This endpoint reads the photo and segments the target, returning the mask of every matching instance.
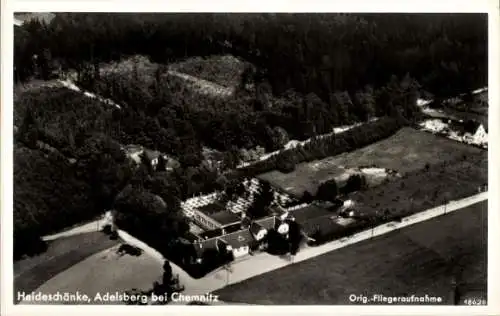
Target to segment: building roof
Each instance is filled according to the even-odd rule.
[[[225,247],[226,245],[223,240],[221,240],[218,238],[214,238],[210,239],[194,243],[193,245],[197,256],[200,257],[202,256],[203,252],[207,250],[208,249],[217,249],[217,246],[221,247]]]
[[[268,217],[257,220],[254,222],[260,225],[264,228],[266,229],[270,229],[274,228],[276,219],[274,216],[270,216],[272,217]]]
[[[200,240],[200,237],[190,232],[186,232],[183,237],[186,240],[192,242]]]
[[[209,239],[223,235],[222,234],[222,229],[219,228],[217,229],[206,231],[204,232],[199,234],[199,236],[203,239]]]
[[[282,224],[287,224],[286,221],[287,220],[283,220],[279,218],[276,218],[274,223],[274,227],[273,228],[277,230]]]
[[[249,229],[251,233],[255,236],[262,230],[265,229],[263,226],[255,222],[254,222],[250,225]]]
[[[220,224],[222,225],[226,225],[235,223],[239,223],[241,220],[239,217],[228,211],[224,210],[223,210],[216,213],[213,213],[209,215],[209,216]]]
[[[311,204],[310,204],[306,206],[295,210],[289,211],[289,214],[294,217],[296,222],[301,223],[310,219],[311,219],[324,216],[333,215],[334,215],[334,213],[318,206]]]
[[[238,223],[231,224],[223,227],[225,233],[228,234],[235,232],[242,229],[241,223],[238,222]]]
[[[248,246],[252,243],[256,241],[255,240],[252,235],[248,229],[244,229],[233,233],[222,236],[219,238],[221,239],[229,245],[233,247],[233,249],[236,249],[244,246]]]

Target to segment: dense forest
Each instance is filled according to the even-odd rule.
[[[260,76],[267,79],[276,95],[292,89],[305,94],[314,92],[324,101],[334,91],[355,91],[369,84],[377,87],[385,84],[393,74],[400,77],[408,73],[434,95],[445,96],[486,85],[487,79],[487,14],[224,14],[107,14],[59,13],[47,26],[34,21],[15,31],[15,77],[19,80],[26,79],[35,72],[33,55],[37,55],[37,62],[43,65],[41,75],[48,76],[52,67],[81,69],[85,64],[116,60],[124,56],[137,54],[146,55],[156,62],[167,63],[192,56],[201,56],[229,53],[252,62],[259,70]]]
[[[178,157],[184,166],[198,166],[202,160],[202,146],[228,153],[228,168],[243,157],[234,153],[243,148],[248,149],[260,146],[269,151],[278,149],[291,138],[301,140],[330,131],[334,127],[388,115],[413,119],[417,111],[415,101],[419,94],[429,92],[438,98],[460,93],[486,84],[486,16],[470,14],[380,15],[318,14],[88,14],[60,13],[48,24],[33,21],[15,30],[15,80],[26,80],[34,75],[46,79],[60,72],[76,71],[79,84],[127,107],[121,111],[115,109],[111,115],[111,136],[122,144],[137,143]],[[245,68],[238,84],[239,89],[230,99],[217,99],[191,92],[179,79],[165,74],[170,63],[190,57],[230,53],[254,64]],[[148,57],[153,63],[147,61],[149,73],[140,75],[140,64],[130,73],[105,73],[101,71],[103,63],[139,54]]]

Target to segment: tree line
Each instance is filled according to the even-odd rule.
[[[260,174],[274,170],[279,170],[286,173],[291,172],[295,169],[295,165],[302,162],[307,162],[321,159],[360,148],[377,141],[391,136],[408,123],[404,118],[383,117],[379,119],[351,129],[339,134],[332,133],[331,135],[319,138],[314,138],[309,142],[304,145],[283,151],[267,159],[250,165],[246,167],[231,171],[225,175],[229,179],[235,178],[254,177]]]

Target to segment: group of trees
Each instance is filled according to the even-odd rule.
[[[116,195],[112,206],[116,213],[116,222],[117,226],[146,242],[157,249],[164,252],[171,242],[182,236],[189,231],[189,226],[187,221],[182,212],[180,204],[182,193],[182,189],[178,184],[175,174],[171,174],[160,170],[156,171],[147,167],[145,162],[134,170],[134,173],[124,189]],[[160,234],[161,238],[157,238]]]
[[[279,233],[275,228],[269,229],[264,241],[267,245],[267,252],[274,255],[284,255],[286,254],[295,255],[298,251],[303,238],[301,229],[299,224],[293,220],[288,219],[282,222],[288,225],[288,233],[284,235]]]
[[[261,182],[259,186],[258,191],[254,194],[252,202],[246,212],[247,216],[253,219],[258,219],[267,216],[271,213],[270,207],[274,201],[274,191],[271,186],[268,182]]]
[[[16,144],[14,150],[14,238],[14,258],[19,260],[24,254],[33,255],[45,249],[44,244],[41,240],[41,236],[48,234],[94,217],[101,213],[97,201],[91,198],[94,189],[91,184],[78,177],[76,170],[65,158],[55,153],[44,154],[42,151],[31,149],[20,144]]]
[[[123,143],[141,142],[145,146],[178,156],[186,165],[197,165],[201,159],[201,149],[203,145],[225,152],[232,153],[239,149],[251,149],[259,146],[271,151],[281,148],[291,138],[301,140],[320,134],[328,133],[336,126],[365,121],[382,115],[400,116],[413,119],[418,111],[415,103],[421,86],[408,75],[399,79],[393,76],[387,84],[376,90],[368,86],[350,94],[348,91],[332,93],[326,102],[313,93],[303,95],[290,90],[279,96],[274,96],[270,90],[263,92],[260,88],[265,82],[258,84],[256,91],[242,91],[226,99],[198,93],[187,88],[185,83],[179,82],[179,78],[166,74],[164,67],[142,59],[131,72],[94,75],[90,74],[80,84],[123,105],[123,109],[114,111],[113,116],[115,137]],[[228,164],[243,157],[228,156]],[[156,69],[154,75],[149,71],[141,68]]]
[[[22,138],[16,144],[14,166],[14,182],[15,186],[14,195],[15,223],[14,227],[15,241],[15,252],[18,257],[24,254],[32,254],[30,243],[37,244],[41,236],[96,217],[112,207],[116,196],[128,183],[132,178],[134,171],[119,144],[109,137],[102,134],[88,134],[76,145],[69,158],[56,149],[46,150],[37,146],[27,147]]]
[[[336,202],[339,194],[346,195],[352,192],[355,192],[366,188],[366,179],[364,175],[359,173],[350,175],[346,182],[342,185],[337,184],[336,179],[331,179],[324,182],[320,184],[316,193],[314,197],[318,200],[323,201],[328,201],[332,202]],[[307,195],[302,199],[308,199],[309,197]],[[311,193],[310,195],[311,199],[313,197]]]
[[[388,114],[398,121],[404,122],[408,118],[414,118],[418,112],[415,104],[419,85],[414,80],[407,76],[400,81],[395,77],[374,96],[373,91],[367,88],[366,92],[358,93],[353,103],[347,93],[336,93],[332,98],[332,107],[314,95],[302,97],[298,94],[290,93],[282,97],[274,99],[272,107],[262,110],[255,109],[251,94],[240,94],[228,100],[212,98],[191,92],[172,84],[170,79],[160,79],[151,81],[138,79],[124,79],[118,76],[110,76],[109,80],[102,77],[89,80],[86,84],[98,89],[100,93],[117,101],[125,106],[121,109],[114,109],[110,122],[112,134],[122,143],[140,143],[149,148],[159,150],[178,158],[184,167],[199,167],[202,160],[202,145],[209,146],[223,151],[223,168],[233,169],[243,157],[242,150],[262,145],[268,150],[280,149],[290,138],[303,139],[322,133],[330,132],[333,127],[345,123],[351,123],[358,119],[370,119],[377,115]],[[302,147],[287,152],[294,154],[278,154],[267,161],[251,167],[258,169],[265,165],[285,171],[292,171],[296,162],[321,158],[332,153],[319,148],[327,143],[324,139],[318,139]],[[371,114],[360,114],[359,108],[367,108]],[[293,158],[300,155],[301,150],[310,158]],[[377,133],[365,133],[378,139]],[[332,136],[324,138],[330,140],[336,138]],[[375,97],[379,106],[375,107]],[[383,120],[381,126],[389,122]]]
[[[314,139],[303,146],[298,146],[294,148],[282,151],[281,153],[271,156],[270,158],[231,172],[227,177],[253,177],[259,174],[271,171],[276,169],[284,171],[293,171],[297,163],[322,159],[326,157],[354,150],[390,136],[399,130],[407,122],[394,118],[388,117],[384,117],[375,121],[367,123],[362,126],[355,127],[340,134],[332,134],[328,136]],[[282,165],[289,164],[286,168]]]

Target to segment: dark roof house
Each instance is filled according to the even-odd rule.
[[[236,249],[247,246],[250,246],[255,243],[255,240],[252,235],[248,229],[244,229],[233,233],[222,236],[220,238],[234,249]]]
[[[249,230],[254,238],[254,239],[258,241],[263,239],[267,233],[267,229],[265,228],[261,225],[257,223],[254,222],[250,225]]]
[[[272,217],[267,217],[262,219],[256,220],[255,223],[259,224],[259,225],[268,230],[273,228],[275,227],[276,217],[274,216],[270,216]]]
[[[202,257],[204,252],[208,249],[212,249],[216,250],[221,249],[227,246],[227,245],[224,241],[219,238],[213,238],[206,240],[193,243],[193,244],[197,257],[200,258]]]
[[[232,224],[223,227],[222,229],[223,229],[225,234],[229,234],[240,230],[244,228],[241,224],[240,222]]]
[[[199,237],[206,240],[209,239],[221,236],[223,233],[222,229],[221,228],[217,228],[217,229],[205,231],[205,232],[199,234]]]
[[[254,222],[250,225],[249,229],[252,234],[255,235],[260,231],[263,230],[267,229],[265,228],[261,225],[255,222]]]

